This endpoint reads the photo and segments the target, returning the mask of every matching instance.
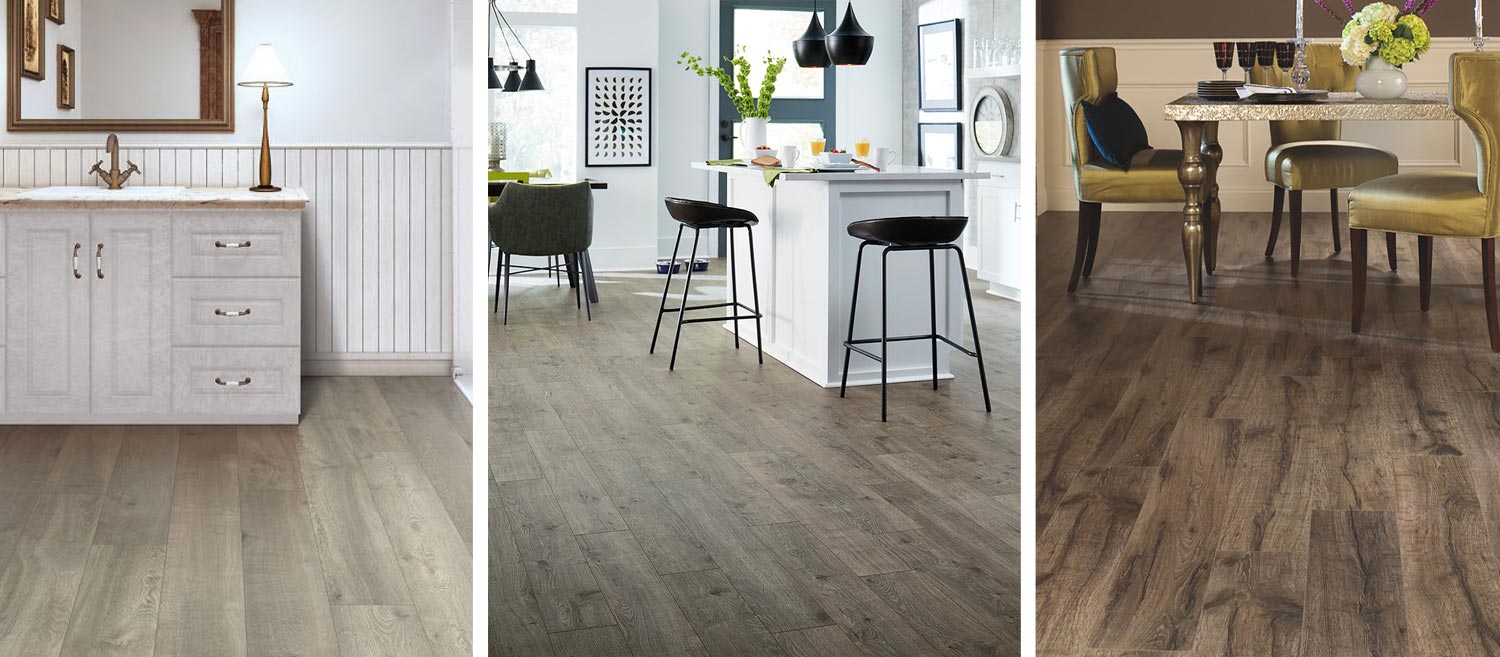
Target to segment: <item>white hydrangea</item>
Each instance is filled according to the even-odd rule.
[[[1376,50],[1375,46],[1365,42],[1369,29],[1366,23],[1354,23],[1347,29],[1341,46],[1341,53],[1344,61],[1348,64],[1357,66],[1363,65]]]
[[[1354,19],[1365,25],[1378,21],[1394,24],[1400,13],[1399,9],[1392,5],[1384,3],[1371,3],[1364,7],[1355,15]]]

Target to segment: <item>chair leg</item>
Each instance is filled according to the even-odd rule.
[[[580,267],[580,273],[581,283],[578,296],[586,312],[586,320],[592,322],[592,303],[582,298],[590,285],[590,273],[587,267],[583,267],[582,264],[585,260],[584,252],[580,252],[577,256]]]
[[[1335,256],[1342,251],[1339,215],[1338,189],[1330,189],[1330,201],[1332,232]]]
[[[512,258],[511,254],[504,254],[502,261],[502,267],[503,271],[502,280],[502,285],[504,296],[504,300],[502,316],[502,325],[508,325],[508,309],[510,297],[509,288],[511,264]]]
[[[496,271],[497,280],[495,297],[494,301],[494,305],[492,309],[492,315],[499,313],[499,308],[501,296],[501,282],[500,278],[503,274],[504,270],[503,266],[505,254],[502,252],[498,252]]]
[[[890,250],[888,246],[882,253],[881,283],[881,419],[883,423],[888,421],[888,365],[889,361],[888,344],[888,286],[889,256]]]
[[[1101,204],[1080,201],[1079,208],[1078,230],[1075,249],[1075,261],[1071,273],[1067,290],[1070,294],[1076,291],[1084,266],[1089,248],[1090,238],[1092,231],[1092,217],[1097,216],[1102,212]]]
[[[674,370],[686,310],[689,301],[693,271],[691,264],[696,258],[696,253],[702,230],[695,229],[693,245],[687,268],[687,277],[682,302],[679,309],[679,316],[675,334],[671,359],[669,363],[669,371]]]
[[[1495,238],[1482,239],[1483,275],[1487,322],[1491,349],[1495,352],[1500,352],[1500,309],[1497,309],[1495,264],[1496,248],[1496,242]]]
[[[570,258],[574,264],[576,272],[575,274],[577,283],[574,287],[575,291],[576,309],[582,309],[582,289],[584,286],[582,282],[582,271],[578,264],[581,259],[576,253],[565,257]]]
[[[1302,190],[1290,190],[1290,211],[1291,273],[1294,278],[1298,276],[1300,260],[1301,242],[1302,196]]]
[[[1210,275],[1214,274],[1216,268],[1217,258],[1218,234],[1221,221],[1221,203],[1216,193],[1211,199],[1203,215],[1207,220],[1203,226],[1203,259],[1205,271]]]
[[[731,302],[735,305],[731,306],[731,316],[736,318],[732,320],[735,345],[736,350],[740,349],[739,313],[737,273],[738,266],[733,229],[729,229],[727,235],[730,254],[729,265],[731,284]]]
[[[937,391],[939,387],[938,380],[939,375],[938,364],[937,316],[935,250],[929,250],[929,280],[930,308],[931,346],[932,368],[932,389]]]
[[[856,266],[850,312],[849,327],[846,340],[843,371],[840,389],[840,397],[845,398],[851,353],[851,349],[848,343],[853,341],[862,266],[863,252],[870,242],[862,242],[857,253]]]
[[[677,239],[674,243],[674,250],[671,261],[668,265],[666,283],[659,308],[650,348],[648,353],[653,354],[659,335],[661,319],[665,312],[665,307],[670,289],[673,265],[676,261],[680,246],[682,236],[685,226],[680,224]]]
[[[1084,266],[1082,273],[1083,278],[1090,278],[1095,260],[1096,253],[1099,245],[1100,232],[1102,220],[1102,212],[1095,211],[1090,218],[1089,235],[1089,239]]]
[[[1361,330],[1363,313],[1365,304],[1368,232],[1363,229],[1351,229],[1352,273],[1352,289],[1351,332],[1358,334]]]
[[[967,305],[968,306],[971,328],[973,335],[977,364],[979,371],[982,391],[984,396],[986,413],[992,412],[992,408],[980,340],[977,318],[974,312],[971,292],[964,255],[961,249],[954,249],[958,256]]]
[[[1388,257],[1389,269],[1393,272],[1397,271],[1397,233],[1390,232],[1386,234],[1386,244]]]
[[[1433,238],[1429,236],[1418,236],[1420,307],[1423,312],[1429,311],[1430,306],[1432,275],[1432,254]]]
[[[1265,251],[1265,258],[1272,259],[1282,222],[1283,209],[1285,198],[1285,189],[1276,185],[1273,189],[1273,200],[1272,217],[1269,237]]]
[[[761,328],[762,327],[758,293],[758,278],[756,269],[753,230],[750,226],[746,226],[747,236],[747,243],[749,247],[750,264],[752,281],[752,298],[755,308],[754,312],[755,316],[758,359],[759,364],[764,365],[763,334]]]

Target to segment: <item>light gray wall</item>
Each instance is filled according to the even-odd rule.
[[[958,18],[962,20],[963,40],[961,51],[966,69],[972,68],[971,56],[973,43],[976,38],[1019,40],[1021,36],[1021,0],[903,0],[903,66],[902,161],[915,166],[918,158],[917,127],[918,122],[957,122],[965,124],[965,142],[969,140],[967,112],[947,113],[918,112],[917,25]],[[1021,101],[1019,78],[1001,79],[997,85],[1009,94],[1017,115],[1018,126],[1029,120],[1024,111],[1026,106]],[[981,87],[996,83],[991,80],[973,80],[964,78],[963,91],[967,106]],[[972,169],[974,154],[972,147],[966,145],[966,165]]]

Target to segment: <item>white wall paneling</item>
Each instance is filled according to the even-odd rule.
[[[1117,50],[1120,96],[1132,105],[1145,123],[1151,145],[1161,148],[1179,148],[1180,140],[1176,126],[1162,117],[1163,104],[1191,91],[1198,80],[1219,79],[1221,73],[1213,66],[1211,39],[1124,40],[1108,44],[1086,41],[1043,41],[1038,43],[1040,125],[1039,212],[1048,210],[1073,211],[1077,206],[1066,134],[1066,115],[1061,98],[1059,52],[1062,48],[1112,44]],[[1460,122],[1345,122],[1343,138],[1378,145],[1399,155],[1402,171],[1437,170],[1475,170],[1475,150],[1469,131]],[[1219,180],[1223,210],[1230,212],[1269,212],[1273,193],[1264,176],[1263,157],[1269,146],[1268,128],[1262,123],[1228,122],[1220,124],[1220,141],[1224,151]],[[1447,61],[1452,53],[1472,50],[1472,45],[1462,38],[1440,38],[1420,61],[1405,66],[1412,91],[1447,91]],[[1308,204],[1309,211],[1326,212],[1326,202]],[[1158,205],[1150,209],[1181,210],[1177,205]],[[1240,68],[1230,70],[1230,77],[1242,75]]]
[[[303,216],[303,343],[307,374],[451,374],[454,330],[453,172],[452,149],[446,146],[273,147],[274,183],[305,189],[311,201]],[[130,184],[223,187],[250,187],[258,173],[258,147],[142,146],[122,149],[121,156],[139,164],[143,173]],[[91,164],[107,156],[97,147],[0,145],[0,187],[31,187],[93,184],[85,175]]]

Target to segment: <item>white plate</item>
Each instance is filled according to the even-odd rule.
[[[833,170],[852,170],[861,168],[861,165],[853,163],[846,164],[826,163],[819,162],[814,167],[818,169]]]

